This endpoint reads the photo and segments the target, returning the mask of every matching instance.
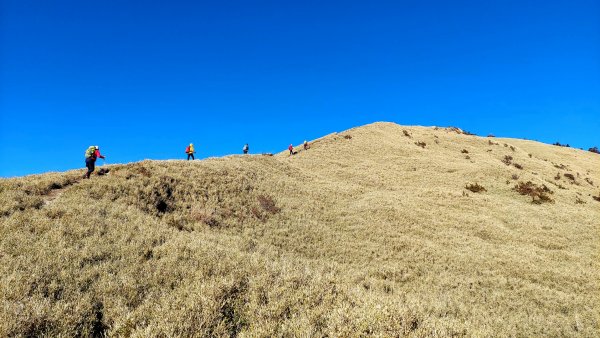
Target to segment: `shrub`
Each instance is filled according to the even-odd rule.
[[[141,175],[145,177],[151,177],[152,175],[152,174],[146,167],[142,166],[138,166],[135,170],[135,172],[140,174]]]
[[[487,137],[492,138],[494,138],[496,136],[492,134],[488,134]]]
[[[547,203],[552,203],[555,201],[550,198],[549,194],[553,194],[553,192],[546,186],[542,184],[541,186],[535,184],[530,181],[525,183],[520,181],[513,189],[522,195],[526,195],[532,197],[532,203],[538,204]]]
[[[600,149],[599,151],[598,147],[591,147],[593,148],[589,148],[588,151],[593,153],[600,154]]]
[[[514,146],[510,145],[509,147],[512,151],[516,151],[516,148]]]
[[[352,136],[348,134],[346,134],[345,136],[344,134],[344,139],[350,140],[351,138],[352,140]]]
[[[594,185],[593,181],[589,178],[588,179],[586,176],[585,181],[592,186],[594,186]]]
[[[477,193],[483,191],[487,191],[485,188],[477,183],[473,183],[475,184],[467,184],[464,188],[472,192]]]
[[[260,206],[266,211],[272,214],[280,213],[281,209],[280,208],[276,206],[275,200],[270,196],[266,195],[260,195],[256,197],[258,201]]]
[[[582,200],[579,196],[576,196],[575,204],[586,204],[586,202]]]
[[[505,155],[503,159],[501,161],[508,166],[511,165],[513,158],[513,157],[509,155]]]
[[[416,145],[420,147],[425,148],[426,144],[425,142],[415,142]]]
[[[571,173],[566,173],[563,175],[573,181],[575,180],[574,174],[573,176]]]
[[[517,180],[519,177],[517,174],[513,174],[511,177],[513,180]]]
[[[464,149],[460,151],[462,152],[461,153],[465,154],[469,153],[469,151],[465,149]]]
[[[593,199],[599,202],[600,202],[600,192],[598,196],[592,196]]]
[[[253,215],[258,219],[264,222],[265,221],[267,220],[267,214],[266,214],[259,209],[258,207],[254,206],[252,206],[250,210]]]
[[[406,130],[403,130],[404,137],[405,136],[411,138],[411,134]]]
[[[517,163],[513,163],[513,166],[517,168],[518,169],[522,170],[523,168],[523,166]]]
[[[194,208],[191,212],[191,218],[194,220],[205,224],[212,228],[219,227],[221,224],[216,216],[216,211],[212,210],[208,210],[199,208]]]
[[[560,180],[561,178],[561,177],[560,173],[556,173],[558,174],[553,178],[556,180]]]
[[[561,144],[560,142],[556,142],[551,145],[553,145],[563,147],[570,147],[570,145],[568,144]]]

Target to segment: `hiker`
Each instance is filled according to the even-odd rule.
[[[306,140],[303,142],[304,150],[308,150],[309,149],[309,145],[307,141]]]
[[[91,146],[86,150],[85,155],[85,160],[86,166],[88,170],[86,174],[84,175],[84,179],[89,179],[91,174],[95,169],[95,163],[97,158],[100,158],[105,159],[105,157],[100,154],[99,146]]]
[[[247,154],[249,150],[249,145],[246,143],[243,148],[243,150],[242,148],[244,154]]]
[[[293,146],[291,143],[288,148],[288,149],[290,153],[290,155],[293,155],[294,154],[293,150]]]
[[[189,143],[191,144],[187,147],[186,148],[185,152],[187,155],[187,160],[191,159],[190,158],[191,156],[192,160],[195,160],[194,155],[195,151],[193,143]]]

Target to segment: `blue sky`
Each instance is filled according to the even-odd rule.
[[[186,144],[195,142],[200,158],[241,152],[243,143],[250,142],[251,152],[273,152],[333,132],[376,121],[391,121],[406,125],[457,126],[478,134],[534,139],[549,143],[558,141],[580,147],[600,146],[600,1],[228,1],[164,1],[48,1],[2,0],[0,11],[0,176],[4,177],[84,167],[83,154],[88,145],[100,145],[110,164],[148,159],[183,158]]]

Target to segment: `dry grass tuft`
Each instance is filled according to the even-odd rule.
[[[475,184],[467,184],[464,188],[472,192],[477,193],[484,191],[488,191],[485,188],[477,183],[473,183]]]
[[[415,142],[415,145],[420,146],[418,147],[424,148],[426,147],[426,143],[425,142],[417,141],[419,142]]]
[[[405,129],[402,131],[404,136],[411,138],[412,137],[410,133],[406,130]]]
[[[563,164],[553,164],[555,168],[564,170],[568,170],[568,167]]]
[[[510,166],[512,162],[513,158],[513,157],[509,155],[505,155],[503,159],[501,160],[505,165]]]
[[[280,208],[276,206],[276,202],[275,201],[271,196],[265,195],[258,195],[257,199],[261,208],[267,212],[272,214],[276,214],[280,212],[281,210]]]
[[[530,181],[525,183],[520,181],[513,189],[522,195],[526,195],[532,197],[532,203],[538,204],[547,203],[552,203],[555,201],[548,195],[553,193],[547,186],[542,184],[541,186],[535,184]]]
[[[517,163],[513,163],[513,166],[518,169],[521,170],[523,170],[523,166]]]

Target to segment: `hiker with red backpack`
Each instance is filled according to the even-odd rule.
[[[289,152],[290,157],[292,155],[294,155],[294,153],[293,149],[294,149],[292,144],[290,144],[288,148],[288,149],[290,153]]]
[[[191,156],[192,160],[195,160],[194,155],[195,152],[193,143],[189,143],[191,144],[187,147],[186,148],[185,152],[187,155],[187,160],[191,159],[190,158]]]
[[[97,158],[100,158],[105,159],[105,156],[101,155],[100,153],[99,146],[91,146],[86,150],[85,155],[85,160],[86,166],[88,170],[84,176],[83,178],[85,179],[89,179],[91,174],[95,169],[95,163]]]

